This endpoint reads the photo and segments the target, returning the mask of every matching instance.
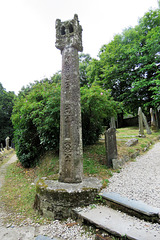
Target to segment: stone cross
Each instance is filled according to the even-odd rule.
[[[138,110],[138,114],[139,118],[138,116],[139,122],[139,137],[144,137],[144,133],[143,120],[141,107],[140,106]]]
[[[62,70],[61,93],[60,122],[60,148],[59,171],[59,181],[69,183],[77,183],[82,182],[83,176],[83,160],[82,137],[81,110],[80,101],[80,91],[79,68],[79,62],[78,51],[83,51],[82,42],[82,28],[79,23],[78,16],[75,14],[73,19],[68,21],[63,22],[59,19],[56,20],[56,48],[61,49],[62,59]]]
[[[110,126],[110,128],[115,128],[116,130],[116,126],[115,117],[111,117]]]

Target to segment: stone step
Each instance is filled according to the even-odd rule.
[[[160,225],[156,223],[155,224],[138,219],[135,217],[129,216],[126,214],[108,207],[109,206],[104,206],[94,205],[86,208],[82,208],[74,209],[74,211],[78,217],[80,219],[85,222],[87,222],[96,226],[97,228],[102,229],[108,233],[116,237],[120,238],[125,237],[125,239],[140,240],[156,240],[160,239]]]
[[[51,238],[46,236],[40,235],[38,236],[37,236],[35,240],[61,240],[58,238]]]
[[[118,209],[132,216],[135,216],[141,219],[145,219],[147,221],[155,222],[160,223],[160,209],[155,207],[150,206],[141,201],[132,200],[122,196],[119,194],[113,192],[107,193],[106,194],[105,192],[100,194],[106,201],[107,205],[115,209]]]

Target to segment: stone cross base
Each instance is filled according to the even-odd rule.
[[[87,178],[83,180],[84,181],[78,184],[64,183],[53,180],[41,179],[37,182],[36,189],[37,189],[37,193],[35,198],[34,207],[38,212],[40,214],[48,218],[61,220],[70,217],[72,217],[73,213],[72,211],[73,209],[78,207],[87,206],[94,203],[97,195],[100,191],[102,187],[102,184],[100,180],[90,177],[92,178]]]

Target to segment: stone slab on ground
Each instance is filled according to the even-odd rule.
[[[150,206],[141,201],[137,201],[135,200],[129,199],[126,197],[124,197],[117,193],[112,192],[106,193],[105,192],[101,194],[102,197],[106,199],[106,200],[111,202],[116,203],[119,205],[121,205],[127,208],[147,216],[148,217],[150,217],[151,221],[155,218],[156,218],[158,222],[159,220],[160,209],[155,207]]]
[[[16,240],[20,239],[27,240],[33,240],[34,238],[35,228],[33,227],[27,226],[29,227],[22,227],[12,228],[0,227],[0,239],[5,240]]]
[[[59,240],[56,238],[50,238],[46,236],[40,235],[36,237],[35,240]]]
[[[138,240],[149,240],[160,239],[160,225],[158,224],[154,224],[143,221],[145,220],[140,220],[134,217],[129,216],[126,214],[112,209],[106,206],[98,206],[94,207],[90,207],[82,209],[82,208],[75,209],[76,214],[78,215],[80,219],[83,219],[89,222],[99,228],[104,230],[109,233],[117,237],[126,236],[127,239]]]

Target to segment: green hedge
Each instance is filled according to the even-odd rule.
[[[60,84],[47,80],[39,82],[32,85],[28,89],[24,89],[15,100],[12,116],[12,121],[14,129],[14,139],[18,158],[24,167],[30,167],[36,165],[37,162],[41,153],[45,151],[54,149],[58,150],[59,146],[60,117]],[[117,104],[110,96],[109,91],[104,91],[98,85],[93,85],[91,88],[85,87],[81,88],[81,97],[82,119],[82,132],[84,145],[88,144],[92,144],[96,142],[102,132],[103,119],[112,116],[116,114]]]

